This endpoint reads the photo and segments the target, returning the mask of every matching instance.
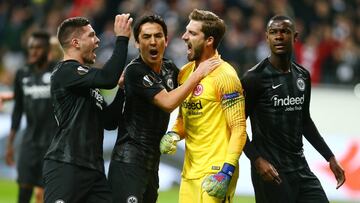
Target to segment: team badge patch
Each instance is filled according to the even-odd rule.
[[[149,75],[145,75],[143,78],[143,85],[146,87],[150,87],[154,85],[154,82],[155,78],[154,77]]]
[[[81,66],[80,65],[77,69],[78,74],[81,75],[87,74],[89,70],[88,69]]]
[[[138,203],[138,201],[137,197],[133,196],[129,196],[127,199],[127,203]]]
[[[202,94],[203,90],[203,86],[200,84],[198,84],[195,88],[193,92],[194,97],[195,96],[198,96]]]
[[[45,73],[42,77],[42,79],[43,83],[48,84],[50,83],[51,73],[47,72],[49,73]]]
[[[234,93],[224,94],[223,97],[224,100],[228,99],[232,99],[238,97],[239,97],[240,94],[237,92],[232,92]]]
[[[167,83],[167,85],[170,89],[174,89],[174,84],[172,79],[168,79],[166,83]]]
[[[304,91],[305,89],[305,83],[303,79],[302,78],[298,78],[297,81],[297,86],[300,91]]]

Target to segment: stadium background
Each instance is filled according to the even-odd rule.
[[[150,12],[154,12],[162,16],[168,25],[169,43],[165,56],[171,58],[180,68],[186,61],[186,47],[181,38],[191,10],[195,8],[211,10],[222,18],[227,25],[226,35],[219,48],[222,57],[232,63],[240,75],[263,58],[269,53],[264,40],[265,24],[269,18],[275,14],[285,14],[294,18],[300,34],[299,40],[295,45],[295,57],[298,62],[308,68],[312,76],[313,91],[311,107],[312,116],[325,139],[346,168],[348,177],[347,183],[340,190],[335,190],[335,181],[326,169],[326,161],[305,142],[305,153],[311,167],[319,177],[331,200],[343,200],[360,202],[360,129],[359,123],[360,107],[360,28],[360,0],[201,0],[37,0],[0,0],[0,91],[11,91],[15,72],[25,64],[26,55],[24,43],[31,32],[38,29],[45,29],[55,36],[57,27],[63,19],[73,16],[85,16],[89,18],[101,41],[96,66],[102,65],[110,55],[113,48],[114,40],[112,28],[114,14],[128,12],[134,17]],[[182,162],[182,152],[180,149],[175,157],[163,156],[160,172],[161,190],[176,187],[179,181]],[[6,137],[10,127],[10,115],[13,102],[8,102],[0,112],[0,180],[16,178],[15,169],[4,166],[4,153]],[[249,163],[245,156],[241,157],[241,174],[237,188],[237,194],[249,196],[253,195],[249,174]],[[109,157],[115,139],[116,131],[106,132],[105,141],[105,157]],[[128,59],[137,55],[133,40],[130,41]],[[51,53],[54,58],[61,57],[56,43]],[[5,190],[6,185],[0,188],[0,203]],[[104,93],[111,99],[112,91]]]

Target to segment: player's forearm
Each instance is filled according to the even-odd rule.
[[[194,72],[188,79],[185,83],[173,90],[169,92],[165,90],[162,91],[156,95],[155,94],[154,102],[155,104],[165,111],[170,113],[171,112],[180,105],[193,90],[200,81],[201,81],[202,77],[201,75]]]
[[[16,132],[18,132],[14,129],[11,129],[9,134],[8,137],[7,142],[7,146],[13,146],[14,140],[15,140]]]
[[[176,118],[173,128],[172,126],[172,131],[176,132],[180,137],[180,139],[184,139],[185,137],[185,133],[183,125],[183,121],[182,116],[180,111],[179,109],[179,113],[177,119]]]
[[[261,157],[260,153],[258,152],[256,148],[250,140],[248,136],[247,135],[247,140],[244,147],[244,151],[245,155],[249,158],[252,163],[256,163],[255,162],[259,157]]]
[[[239,158],[244,147],[246,142],[246,128],[245,109],[244,98],[241,94],[239,96],[227,101],[223,102],[223,107],[224,113],[226,120],[231,132],[227,153],[226,157],[225,162],[236,166]]]
[[[100,70],[98,75],[95,77],[93,82],[96,87],[102,88],[106,89],[113,88],[117,85],[120,76],[124,69],[127,57],[128,47],[128,45],[129,37],[119,36],[118,38],[117,36],[115,48],[112,55],[109,60],[105,63],[104,67]]]
[[[328,162],[330,158],[334,156],[334,155],[331,150],[326,143],[323,138],[318,131],[314,123],[311,118],[308,118],[305,123],[304,126],[304,133],[303,133],[305,137],[316,150],[317,150]]]

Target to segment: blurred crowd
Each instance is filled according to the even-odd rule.
[[[59,60],[61,56],[61,50],[56,40],[56,28],[64,18],[75,16],[84,16],[90,19],[93,27],[100,39],[100,47],[97,51],[97,63],[101,64],[108,59],[112,51],[115,39],[113,35],[113,16],[119,13],[129,12],[135,18],[149,12],[154,12],[162,16],[168,25],[169,42],[165,57],[172,59],[180,67],[187,62],[185,43],[180,39],[188,19],[188,14],[195,8],[211,10],[222,18],[227,25],[227,32],[218,50],[223,58],[231,62],[237,69],[240,75],[267,56],[269,52],[264,40],[265,24],[269,18],[276,14],[286,14],[295,20],[300,36],[295,45],[295,60],[310,70],[314,84],[345,84],[350,85],[360,82],[360,0],[72,0],[0,0],[0,89],[11,89],[15,72],[26,64],[25,42],[30,33],[38,29],[46,30],[53,35],[53,48],[50,54],[53,60]],[[132,39],[129,48],[128,59],[133,58],[138,52]]]

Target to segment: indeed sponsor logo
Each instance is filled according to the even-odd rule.
[[[202,109],[202,107],[201,100],[199,100],[195,102],[185,101],[182,103],[182,107],[188,109],[193,110],[198,109]]]
[[[271,99],[274,103],[274,106],[285,106],[300,105],[304,103],[305,95],[304,97],[304,93],[301,97],[290,97],[288,94],[288,96],[284,98],[280,98],[278,95],[274,95]]]
[[[29,96],[30,96],[34,99],[50,98],[50,85],[36,85],[32,86],[23,86],[24,95]]]
[[[104,102],[104,98],[103,97],[100,93],[98,89],[90,89],[90,92],[91,96],[95,98],[96,100],[96,104],[101,110],[103,109],[102,104]]]

